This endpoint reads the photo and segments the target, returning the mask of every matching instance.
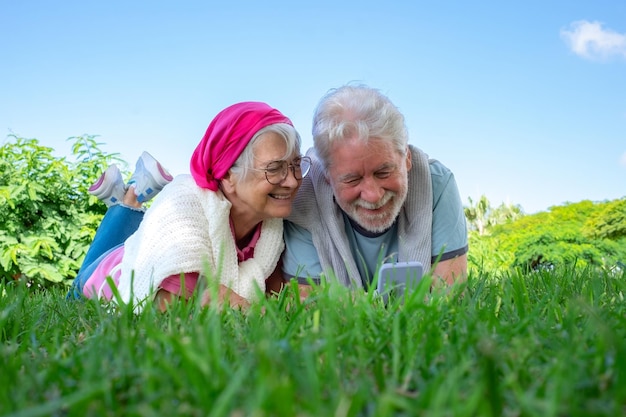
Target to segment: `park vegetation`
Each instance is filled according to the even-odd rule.
[[[106,155],[100,150],[100,145],[93,136],[70,137],[73,159],[55,156],[53,149],[41,145],[38,140],[21,138],[13,135],[0,148],[0,280],[7,282],[16,280],[40,287],[64,286],[73,280],[106,209],[95,197],[88,194],[88,188],[112,162],[121,162],[116,154]]]
[[[487,198],[483,196],[475,204],[470,198],[470,205],[464,209],[468,221],[470,246],[469,259],[471,267],[480,270],[501,271],[519,268],[523,271],[531,271],[541,269],[553,269],[560,266],[593,267],[601,270],[624,269],[626,260],[626,198],[609,201],[595,202],[587,200],[550,207],[547,211],[525,216],[520,206],[509,204],[503,204],[493,209]]]
[[[612,416],[626,413],[626,200],[567,203],[536,214],[525,214],[521,207],[505,203],[494,208],[484,195],[464,207],[470,233],[470,273],[467,282],[444,291],[427,275],[415,292],[386,304],[372,292],[349,290],[330,281],[313,287],[311,296],[302,300],[295,284],[244,311],[176,301],[165,314],[149,306],[139,313],[130,305],[68,300],[64,298],[106,208],[86,191],[110,162],[124,163],[115,155],[105,155],[94,136],[71,137],[72,158],[60,157],[34,139],[10,136],[0,149],[0,387],[0,415],[21,416],[126,415],[263,416]]]

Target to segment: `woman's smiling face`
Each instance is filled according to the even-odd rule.
[[[233,206],[233,211],[239,215],[243,215],[249,220],[255,220],[259,222],[269,218],[285,218],[291,213],[292,204],[301,181],[296,180],[291,169],[289,169],[286,178],[277,185],[272,185],[267,181],[264,170],[271,162],[284,160],[287,149],[285,139],[275,132],[265,132],[254,145],[254,167],[245,178],[235,178],[224,182],[223,191]],[[300,156],[298,152],[287,159],[288,163]]]

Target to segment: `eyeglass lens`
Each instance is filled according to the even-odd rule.
[[[286,161],[275,161],[269,164],[268,165],[265,170],[266,178],[269,183],[273,185],[278,185],[287,178],[289,169],[290,167],[296,180],[300,180],[308,174],[311,166],[311,161],[309,157],[303,157],[295,160],[290,164]]]

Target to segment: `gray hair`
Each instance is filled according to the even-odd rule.
[[[315,149],[326,170],[331,162],[330,148],[333,143],[347,140],[356,137],[365,143],[374,138],[392,142],[399,153],[405,154],[408,141],[408,132],[405,125],[404,117],[397,107],[384,95],[379,90],[363,85],[345,85],[338,88],[330,90],[320,101],[314,113],[312,132]]]
[[[286,146],[286,152],[282,159],[289,159],[295,154],[300,154],[301,141],[301,137],[294,127],[286,123],[277,123],[265,127],[257,131],[236,161],[230,169],[233,175],[235,175],[239,181],[246,179],[254,167],[255,151],[256,147],[262,143],[263,135],[269,132],[275,133],[284,139]]]

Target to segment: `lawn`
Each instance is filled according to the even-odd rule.
[[[106,306],[90,301],[66,301],[62,289],[36,291],[14,284],[0,284],[0,415],[25,416],[475,416],[615,416],[626,414],[626,274],[574,269],[523,274],[517,272],[496,276],[487,273],[471,275],[466,287],[447,294],[429,294],[427,281],[407,299],[391,300],[387,306],[374,295],[329,284],[315,288],[311,296],[301,303],[293,286],[279,296],[257,303],[248,312],[178,303],[165,314],[148,307],[136,315],[131,308]]]

